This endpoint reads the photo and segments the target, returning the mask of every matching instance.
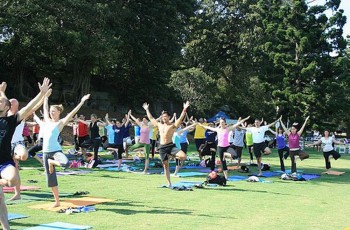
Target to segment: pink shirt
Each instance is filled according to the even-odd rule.
[[[27,124],[25,124],[23,130],[23,135],[26,136],[30,136],[29,127]]]
[[[149,127],[147,126],[141,126],[140,133],[140,137],[139,142],[143,144],[150,144],[149,131]]]
[[[218,136],[217,134],[218,140],[218,146],[221,147],[226,147],[230,145],[229,142],[229,132],[227,128],[223,130],[219,129],[220,131],[217,132]]]
[[[300,147],[299,143],[300,135],[299,137],[298,133],[294,134],[290,133],[288,137],[289,143],[289,148],[292,149],[299,149]]]

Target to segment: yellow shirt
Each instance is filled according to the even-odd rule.
[[[205,139],[205,131],[207,130],[199,125],[197,125],[196,124],[195,129],[194,139]],[[207,123],[203,123],[203,125],[207,126],[209,124]]]
[[[157,126],[153,127],[152,139],[151,137],[152,140],[157,140],[158,131],[158,127]]]

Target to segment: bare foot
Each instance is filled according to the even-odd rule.
[[[60,202],[57,202],[51,207],[55,208],[60,206]]]
[[[147,174],[147,170],[145,170],[141,173],[143,174]]]
[[[20,194],[15,194],[14,196],[7,200],[9,201],[20,200],[21,198]]]
[[[49,161],[49,172],[51,175],[54,171],[54,165],[50,163],[52,162]]]

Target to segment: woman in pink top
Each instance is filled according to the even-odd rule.
[[[143,173],[146,174],[148,168],[149,162],[150,146],[149,131],[150,129],[149,122],[145,116],[142,120],[142,122],[140,122],[140,120],[136,118],[130,113],[130,116],[139,127],[140,125],[140,135],[139,142],[129,147],[129,151],[134,151],[132,150],[144,147],[145,163],[145,165]]]
[[[224,154],[230,146],[229,139],[229,132],[233,130],[244,122],[248,119],[249,119],[249,115],[248,117],[242,120],[239,118],[238,122],[235,124],[231,126],[226,125],[226,121],[224,118],[220,118],[220,123],[218,127],[214,128],[209,126],[205,126],[199,123],[199,125],[205,128],[206,129],[211,130],[215,132],[217,132],[218,142],[218,151],[224,175],[226,179],[228,179],[227,170],[227,166]]]
[[[291,170],[292,174],[296,174],[297,170],[296,167],[295,156],[298,155],[301,160],[303,160],[309,158],[309,154],[308,154],[301,150],[299,142],[300,138],[301,135],[304,129],[309,118],[309,115],[305,120],[304,124],[303,125],[299,131],[298,131],[297,127],[298,123],[294,123],[291,128],[290,131],[287,129],[283,123],[281,117],[280,120],[281,124],[285,132],[288,136],[289,145],[291,162]]]

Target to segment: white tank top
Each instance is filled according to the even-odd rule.
[[[14,133],[12,137],[11,144],[12,144],[16,143],[20,141],[24,141],[24,140],[23,136],[22,136],[25,123],[23,120],[16,128]]]

